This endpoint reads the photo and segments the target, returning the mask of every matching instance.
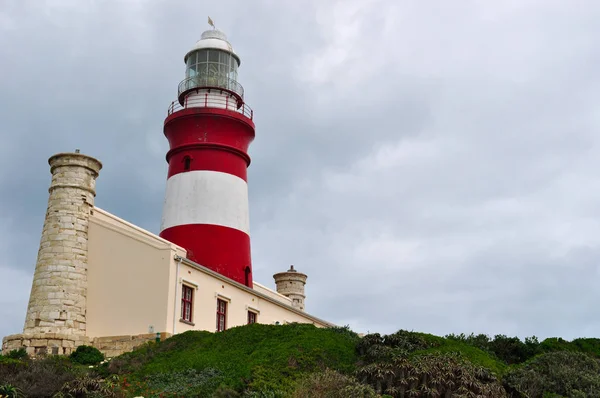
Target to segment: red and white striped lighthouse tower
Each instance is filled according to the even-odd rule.
[[[164,123],[164,133],[170,145],[166,158],[169,165],[160,236],[187,249],[188,258],[221,274],[252,288],[252,273],[249,231],[249,220],[247,168],[251,161],[247,151],[255,135],[252,110],[245,104],[243,87],[236,81],[240,60],[223,32],[213,29],[202,33],[201,38],[185,56],[186,74],[178,89],[178,100],[172,103]]]

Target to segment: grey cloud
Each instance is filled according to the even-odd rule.
[[[253,263],[258,281],[272,284],[271,274],[293,265],[309,275],[307,307],[312,314],[364,331],[390,332],[402,328],[437,333],[476,332],[573,337],[600,333],[594,312],[599,243],[598,132],[598,18],[600,7],[589,1],[585,8],[547,1],[520,1],[491,4],[469,1],[429,4],[386,1],[268,2],[98,2],[52,1],[41,7],[34,1],[10,2],[0,13],[1,58],[0,99],[3,145],[0,149],[0,210],[8,228],[1,229],[5,258],[0,265],[0,277],[23,281],[0,290],[4,335],[21,330],[46,203],[49,174],[46,160],[53,153],[77,148],[104,161],[98,184],[97,205],[153,232],[158,231],[166,174],[166,145],[161,125],[183,74],[183,56],[205,28],[208,13],[227,34],[243,60],[239,75],[258,126],[249,173]]]

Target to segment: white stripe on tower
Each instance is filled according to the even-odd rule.
[[[160,231],[175,226],[193,224],[212,224],[237,229],[249,235],[248,187],[246,181],[232,174],[207,170],[197,170],[175,174],[167,180],[167,185]]]

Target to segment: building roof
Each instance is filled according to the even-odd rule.
[[[184,57],[184,62],[187,63],[187,59],[190,54],[195,51],[202,49],[215,49],[224,51],[229,53],[238,61],[238,67],[241,63],[239,56],[235,52],[231,44],[228,40],[226,35],[221,31],[217,29],[211,29],[213,30],[208,30],[202,33],[201,39],[197,41],[193,47],[188,51]]]

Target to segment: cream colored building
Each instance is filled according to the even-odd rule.
[[[307,277],[293,269],[274,275],[280,293],[255,282],[252,289],[187,259],[185,250],[94,205],[96,179],[102,166],[98,160],[76,152],[53,155],[49,160],[52,176],[48,205],[23,333],[7,336],[2,343],[3,353],[25,346],[29,354],[47,353],[68,354],[81,344],[94,345],[110,357],[132,349],[138,344],[190,330],[216,331],[255,322],[266,324],[311,323],[318,327],[329,327],[334,325],[304,312],[304,285]]]

